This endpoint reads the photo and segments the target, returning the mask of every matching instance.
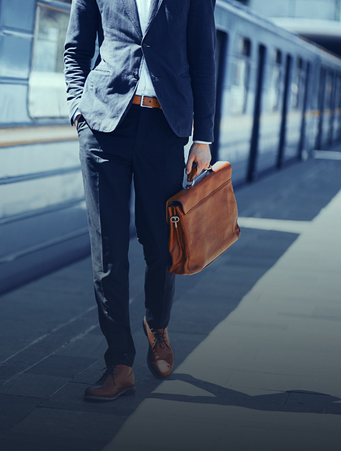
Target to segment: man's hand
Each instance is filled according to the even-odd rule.
[[[190,150],[189,155],[188,161],[186,167],[186,173],[188,174],[191,172],[193,163],[195,162],[197,163],[197,167],[195,176],[200,174],[202,170],[207,169],[209,166],[211,159],[211,154],[209,144],[193,143]]]

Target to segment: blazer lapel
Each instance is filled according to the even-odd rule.
[[[143,37],[139,19],[139,16],[137,8],[136,0],[122,0],[125,7],[126,11],[132,22],[137,32],[141,38]],[[159,10],[163,0],[151,0],[150,15],[145,34],[147,33],[149,29]]]
[[[138,34],[141,38],[142,40],[142,32],[140,24],[138,11],[137,9],[136,0],[122,0],[126,10],[127,14],[130,18]]]
[[[148,31],[160,8],[163,1],[164,0],[151,0],[150,13],[149,19],[146,30],[145,34],[147,34]]]

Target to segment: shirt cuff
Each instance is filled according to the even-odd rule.
[[[212,142],[208,142],[204,141],[194,140],[193,143],[206,144],[212,144]]]

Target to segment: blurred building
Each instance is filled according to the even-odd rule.
[[[241,3],[247,6],[258,13],[273,20],[276,24],[312,41],[341,56],[341,0],[237,0]]]

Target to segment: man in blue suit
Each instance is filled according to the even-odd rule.
[[[215,41],[214,8],[215,0],[73,0],[65,47],[65,71],[71,122],[76,126],[79,134],[80,153],[90,234],[95,293],[101,329],[108,343],[105,359],[107,368],[100,380],[86,389],[85,400],[112,400],[123,394],[134,394],[135,385],[132,367],[135,354],[129,319],[129,265],[128,258],[131,184],[133,178],[135,191],[135,220],[138,238],[142,245],[146,262],[145,289],[146,315],[142,324],[148,340],[147,364],[153,375],[161,379],[169,377],[173,371],[174,357],[167,330],[174,293],[174,275],[167,272],[171,262],[168,246],[169,229],[165,217],[165,201],[181,189],[184,169],[189,173],[195,161],[198,173],[209,165],[211,158],[209,145],[213,140],[213,124],[215,105],[215,73],[214,50]],[[184,159],[184,148],[193,130],[193,142],[186,165]],[[93,69],[91,65],[98,42],[99,55]]]

